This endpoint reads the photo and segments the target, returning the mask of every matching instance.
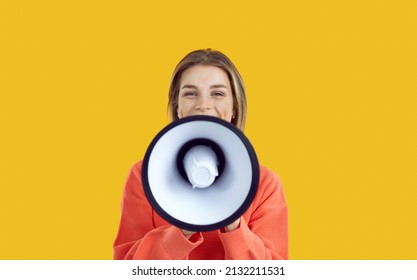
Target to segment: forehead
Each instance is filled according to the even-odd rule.
[[[183,72],[181,76],[180,83],[181,85],[186,84],[191,84],[199,86],[209,85],[216,84],[222,84],[230,88],[230,82],[226,71],[221,68],[215,66],[207,65],[196,65],[191,67],[190,67]]]

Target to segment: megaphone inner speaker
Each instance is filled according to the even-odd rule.
[[[209,148],[215,154],[218,174],[216,176],[215,180],[221,177],[224,170],[225,162],[225,158],[224,154],[222,150],[217,143],[209,139],[197,138],[198,139],[193,139],[183,145],[180,149],[177,155],[177,168],[180,174],[185,181],[189,182],[189,179],[185,169],[184,158],[188,151],[195,147],[199,146],[203,146]]]
[[[160,216],[170,223],[180,228],[193,231],[209,231],[227,226],[240,217],[247,209],[255,196],[259,181],[259,166],[255,151],[247,138],[237,127],[221,119],[215,117],[198,115],[184,118],[172,122],[158,133],[147,149],[142,166],[142,181],[145,193],[151,205]],[[218,175],[210,186],[203,188],[193,188],[188,179],[181,162],[188,149],[197,145],[204,145],[210,147],[216,155],[218,166]]]

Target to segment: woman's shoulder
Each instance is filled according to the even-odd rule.
[[[141,173],[142,169],[143,160],[140,160],[136,162],[131,166],[130,171],[130,173],[134,172],[138,172]]]
[[[280,177],[272,170],[264,166],[260,165],[260,178],[259,182],[257,195],[262,202],[265,197],[274,197],[278,201],[275,205],[280,205],[280,207],[286,207],[286,201],[283,186]]]
[[[260,180],[268,180],[266,179],[272,180],[270,179],[280,181],[280,179],[278,175],[272,170],[265,166],[261,165],[260,166]]]

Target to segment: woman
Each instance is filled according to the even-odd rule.
[[[280,180],[273,172],[262,166],[260,168],[260,180],[256,196],[247,211],[238,219],[224,228],[208,232],[193,232],[181,229],[169,224],[154,211],[147,200],[142,187],[141,174],[142,161],[132,167],[125,186],[122,204],[122,214],[118,234],[114,244],[114,259],[121,259],[251,259],[288,259],[288,215],[286,201]],[[246,118],[246,99],[243,81],[235,66],[225,55],[217,51],[209,49],[191,52],[180,61],[174,72],[169,92],[169,101],[168,110],[172,120],[194,115],[209,115],[221,118],[235,125],[243,131]]]

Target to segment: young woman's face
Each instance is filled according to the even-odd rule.
[[[228,77],[225,71],[220,68],[213,66],[201,65],[197,65],[189,68],[184,71],[181,76],[177,112],[179,118],[194,115],[208,115],[218,117],[231,123],[231,121],[234,114],[232,90]]]

